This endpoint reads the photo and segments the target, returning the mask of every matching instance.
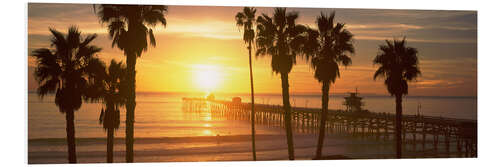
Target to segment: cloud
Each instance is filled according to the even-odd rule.
[[[406,37],[406,41],[412,42],[427,43],[457,43],[474,44],[477,42],[469,39],[417,39],[419,38]],[[401,39],[405,36],[403,35],[399,35],[395,36],[356,36],[355,39],[358,40],[364,40],[383,41],[387,40],[391,41],[394,39]]]
[[[344,9],[298,8],[293,8],[289,11],[296,11],[300,13],[299,22],[315,27],[315,17],[321,12],[329,12],[335,9],[338,22],[346,23],[347,28],[353,32],[357,40],[378,40],[391,39],[397,36],[408,36],[410,40],[417,42],[450,43],[475,43],[477,36],[469,36],[457,38],[456,34],[476,34],[472,32],[477,32],[477,13],[470,11],[440,11],[418,10]],[[234,23],[234,13],[240,11],[241,7],[212,7],[190,6],[171,6],[167,16],[167,26],[165,30],[160,26],[156,27],[155,33],[168,33],[174,35],[186,37],[198,37],[224,39],[240,39],[241,35]],[[29,4],[28,27],[29,34],[44,34],[48,33],[48,26],[58,29],[65,29],[71,25],[77,24],[83,32],[90,33],[98,33],[103,34],[107,32],[104,26],[100,24],[98,19],[94,12],[92,5],[88,4]],[[264,12],[268,14],[272,14],[273,8],[257,8],[259,12]]]
[[[219,20],[212,20],[208,21],[200,20],[175,19],[174,19],[170,19],[167,28],[162,31],[155,31],[158,32],[170,34],[176,34],[180,36],[189,37],[203,37],[207,38],[228,39],[241,39],[241,34],[236,26],[234,22],[231,22]]]
[[[404,24],[350,24],[352,25],[347,25],[346,28],[351,29],[406,29],[404,30],[411,29],[421,29],[425,28],[423,26]]]
[[[28,3],[28,34],[34,34],[41,35],[49,33],[48,28],[51,27],[64,32],[69,26],[74,25],[78,26],[82,32],[89,33],[104,33],[106,32],[100,23],[97,17],[93,11],[92,5],[88,4],[55,4],[33,3]]]
[[[401,38],[406,35],[408,41],[416,42],[431,43],[477,43],[477,28],[464,27],[442,26],[428,26],[405,24],[349,24],[351,25],[346,25],[346,29],[350,30],[354,34],[355,34],[354,38],[357,40],[384,40],[396,38]]]
[[[450,88],[455,87],[464,83],[464,81],[458,80],[451,81],[449,80],[421,80],[414,83],[415,88]]]
[[[300,14],[298,23],[315,27],[315,19],[322,12],[336,11],[336,22],[346,23],[346,28],[354,34],[356,53],[353,57],[353,65],[346,68],[341,68],[341,78],[336,81],[334,91],[350,91],[357,87],[367,93],[387,94],[383,81],[373,79],[373,74],[377,67],[372,64],[373,57],[377,54],[379,45],[384,44],[384,40],[390,40],[407,36],[408,45],[419,49],[420,65],[423,75],[411,88],[412,95],[477,95],[477,12],[473,11],[390,10],[374,9],[332,9],[310,8],[293,8],[288,11],[296,11]],[[235,24],[234,15],[243,8],[239,7],[170,6],[166,26],[158,26],[154,29],[158,45],[156,49],[151,49],[138,60],[138,89],[154,91],[184,90],[189,81],[182,80],[190,69],[196,68],[190,64],[215,65],[232,77],[223,79],[227,84],[240,83],[234,90],[247,91],[248,69],[248,53],[241,39],[242,33]],[[94,44],[103,47],[103,51],[98,55],[107,62],[112,59],[124,60],[123,52],[111,46],[105,26],[100,23],[90,4],[33,4],[29,3],[28,8],[28,51],[42,47],[50,47],[49,26],[63,32],[71,25],[77,25],[85,33],[98,33],[99,35]],[[314,71],[306,61],[299,60],[290,74],[290,92],[317,92],[321,90],[321,86],[314,77]],[[280,92],[280,78],[271,70],[269,57],[254,59],[255,89],[260,92]],[[257,8],[258,16],[263,12],[271,15],[274,8]],[[30,69],[34,64],[33,60],[28,58]],[[148,83],[156,83],[155,87],[147,87]],[[161,74],[166,76],[159,77],[151,74]]]

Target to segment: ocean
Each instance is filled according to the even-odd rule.
[[[182,111],[182,97],[203,97],[205,94],[165,93],[137,93],[136,119],[135,124],[136,151],[137,161],[151,162],[168,161],[200,161],[223,160],[251,160],[249,136],[251,134],[249,122],[244,121],[211,119],[210,115],[195,115]],[[65,143],[66,131],[64,114],[60,113],[57,106],[53,103],[54,95],[49,95],[42,99],[35,93],[28,93],[28,163],[66,163],[66,147]],[[80,109],[75,112],[75,127],[77,142],[77,154],[79,162],[105,162],[106,133],[98,121],[100,112],[103,105],[99,103],[84,103]],[[424,115],[477,120],[477,97],[409,97],[403,99],[403,113],[409,115],[417,114],[418,106],[421,106],[420,113]],[[281,144],[276,144],[276,136],[282,136],[286,133],[282,128],[256,125],[256,132],[261,143],[269,143],[268,146],[258,145],[258,149],[265,149],[269,151],[258,153],[266,159],[286,159],[286,141],[283,137],[278,139]],[[369,157],[380,153],[379,158],[392,153],[392,147],[375,144],[370,148],[370,152],[366,152],[367,147],[360,147],[358,151],[351,149],[341,151],[346,143],[357,144],[351,140],[336,140],[328,143],[328,139],[325,147],[332,147],[332,149],[325,149],[325,152],[358,155],[362,157]],[[395,97],[385,96],[361,96],[365,104],[363,108],[373,112],[381,112],[394,113],[395,107]],[[125,135],[125,111],[124,106],[120,111],[120,127],[115,133],[116,142],[115,147],[115,158],[117,162],[123,161],[125,147],[123,139]],[[290,97],[291,105],[295,107],[321,108],[321,94],[317,95],[294,95]],[[298,156],[308,156],[313,155],[315,143],[314,134],[296,134],[298,151]],[[282,105],[281,95],[256,95],[256,103]],[[330,98],[329,109],[346,109],[342,105],[344,94],[339,94]],[[221,94],[214,97],[219,100],[229,100],[233,97],[237,96],[241,97],[243,102],[250,102],[249,96],[229,94]],[[196,158],[187,158],[181,155],[192,155],[199,154]],[[276,149],[269,149],[271,145],[276,145]],[[235,143],[223,141],[240,141]]]

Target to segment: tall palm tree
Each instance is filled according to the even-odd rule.
[[[247,45],[249,57],[250,78],[251,92],[251,114],[252,148],[253,158],[254,162],[256,160],[255,137],[255,126],[254,119],[255,121],[254,100],[254,88],[253,81],[252,58],[252,45],[254,42],[255,35],[254,28],[255,17],[256,9],[252,7],[244,7],[243,11],[242,12],[238,12],[235,17],[236,23],[238,27],[243,27],[244,30],[243,39],[248,46]]]
[[[285,124],[287,139],[289,159],[294,160],[294,148],[291,121],[291,108],[289,98],[289,88],[288,75],[292,69],[293,66],[296,62],[296,57],[301,52],[301,48],[304,37],[303,35],[307,28],[305,26],[295,23],[298,17],[298,13],[294,12],[286,12],[286,8],[275,8],[274,14],[271,18],[267,15],[263,14],[257,18],[257,36],[256,43],[257,47],[256,56],[262,56],[266,55],[272,57],[271,64],[273,72],[280,74],[282,83],[282,91],[283,105],[285,112]]]
[[[157,23],[161,23],[165,28],[166,24],[166,20],[164,15],[167,11],[167,6],[159,5],[130,5],[104,4],[103,5],[99,5],[97,14],[101,22],[106,23],[108,27],[109,36],[112,38],[112,47],[116,46],[120,49],[123,50],[126,57],[127,75],[128,88],[126,92],[127,97],[126,108],[127,112],[126,117],[126,162],[133,162],[134,123],[135,109],[135,81],[136,73],[135,69],[136,63],[136,59],[141,56],[142,52],[147,51],[148,45],[148,37],[150,45],[156,46],[156,42],[153,31],[151,27],[155,27]]]
[[[329,94],[330,84],[334,84],[336,80],[340,75],[339,65],[347,66],[351,64],[351,59],[347,53],[354,54],[353,36],[349,31],[344,28],[344,24],[339,23],[335,24],[334,22],[335,12],[331,12],[328,16],[322,13],[317,17],[316,22],[319,30],[308,30],[307,45],[305,45],[306,54],[308,59],[311,59],[311,64],[315,71],[314,77],[322,84],[322,106],[319,136],[316,153],[316,158],[322,158],[322,149],[324,141],[325,132],[325,128],[328,112]]]
[[[120,120],[120,114],[119,107],[123,106],[126,101],[126,97],[124,96],[125,86],[126,68],[121,62],[117,62],[113,59],[107,69],[102,61],[96,59],[89,64],[93,70],[92,75],[93,73],[92,80],[90,86],[90,91],[88,91],[87,96],[96,100],[97,101],[102,101],[105,105],[105,109],[102,109],[99,119],[99,123],[103,125],[103,127],[107,132],[107,162],[112,164],[113,160],[114,131],[119,128]]]
[[[414,81],[421,73],[419,67],[419,63],[417,55],[417,49],[412,47],[407,47],[405,38],[402,40],[395,40],[392,42],[386,40],[386,45],[380,45],[379,48],[380,53],[377,54],[373,61],[373,63],[379,66],[374,75],[374,80],[378,78],[385,78],[385,84],[389,93],[396,98],[396,117],[395,121],[396,127],[396,132],[395,136],[396,140],[396,157],[401,159],[401,155],[402,142],[401,138],[402,118],[402,96],[408,94],[408,81]]]
[[[39,84],[37,91],[42,98],[49,93],[55,93],[55,103],[59,108],[59,112],[66,114],[66,125],[68,157],[69,163],[77,163],[76,155],[74,117],[74,112],[80,108],[88,85],[88,64],[101,49],[95,46],[89,44],[98,36],[94,34],[83,37],[77,27],[71,25],[66,35],[54,29],[49,29],[52,35],[51,44],[52,49],[46,48],[40,48],[33,51],[31,56],[37,59],[37,66],[34,74]]]

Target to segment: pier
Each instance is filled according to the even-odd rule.
[[[477,120],[458,119],[417,115],[403,115],[402,126],[403,151],[415,155],[420,158],[427,157],[477,157]],[[350,112],[343,110],[329,110],[325,131],[328,134],[338,134],[349,135],[354,137],[380,141],[393,141],[395,129],[395,114],[385,113],[363,112]],[[243,103],[239,101],[225,101],[201,98],[183,98],[183,111],[195,113],[204,112],[210,113],[211,117],[215,119],[241,120],[250,121],[251,107],[251,103]],[[318,133],[321,116],[321,108],[315,108],[292,107],[292,126],[294,131],[300,133]],[[281,105],[275,105],[255,104],[255,123],[258,124],[276,127],[285,127],[284,122],[284,111]]]

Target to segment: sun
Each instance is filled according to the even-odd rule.
[[[198,85],[203,91],[210,92],[214,91],[219,83],[219,73],[216,67],[212,66],[199,66],[199,68],[197,68],[196,75],[196,80]]]

